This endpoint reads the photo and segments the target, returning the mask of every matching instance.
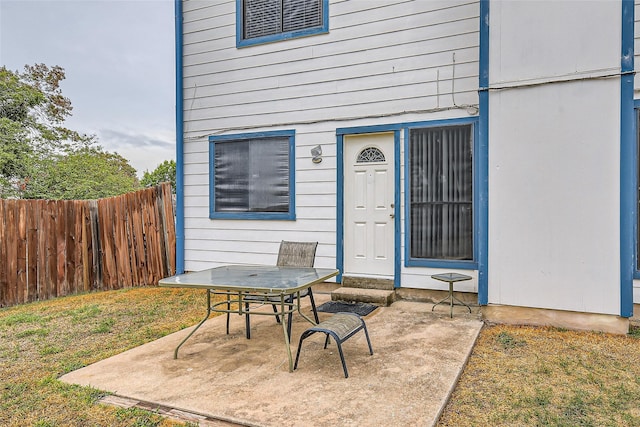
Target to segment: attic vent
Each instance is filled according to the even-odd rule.
[[[244,40],[290,32],[312,28],[322,27],[323,21],[322,0],[243,0],[244,24]]]
[[[381,150],[377,148],[373,147],[367,147],[360,152],[357,159],[357,163],[385,162],[385,157]]]

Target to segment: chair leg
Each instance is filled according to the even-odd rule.
[[[315,302],[311,288],[309,288],[308,291],[308,295],[310,299],[312,310],[316,324],[320,323]],[[288,316],[288,330],[289,336],[291,336],[292,324],[292,320],[293,312],[291,312]],[[292,297],[286,301],[292,303],[293,303],[293,297]],[[300,304],[300,301],[297,302]]]
[[[227,295],[227,302],[226,307],[227,305],[226,322],[226,332],[227,336],[229,334],[230,316],[230,297],[231,296]]]
[[[300,354],[303,340],[318,331],[312,331],[306,330],[308,331],[303,332],[300,338],[298,348],[296,353],[296,357],[293,370],[297,369]],[[341,362],[345,376],[345,378],[348,378],[348,371],[346,365],[346,363],[342,349],[340,341],[335,337],[334,338],[336,341],[338,349],[339,354],[341,359]],[[330,333],[324,332],[326,336],[325,343],[325,350],[329,339]]]
[[[370,351],[370,355],[373,355],[373,351],[367,328],[365,322],[363,321],[362,325],[368,345]]]
[[[316,324],[320,323],[314,297],[311,288],[309,288],[307,296],[309,296],[312,310],[314,318]],[[249,304],[245,304],[245,317],[246,335],[247,339],[250,339],[250,331],[249,308]],[[292,320],[293,312],[290,312],[288,315],[287,323],[288,321],[287,328],[289,336],[291,338],[292,324]],[[227,313],[227,335],[229,332],[229,313]],[[278,313],[277,307],[274,303],[272,306],[274,313]],[[277,324],[281,322],[280,316],[277,315],[275,316]],[[293,303],[293,297],[287,299],[286,303]],[[229,303],[227,303],[227,309],[229,309]],[[284,321],[284,315],[283,318]]]
[[[345,360],[340,341],[339,342],[336,338],[336,341],[339,353],[341,360],[342,365],[345,376],[345,378],[348,378],[348,371],[347,369]]]
[[[306,331],[304,332],[303,332],[300,338],[298,348],[296,353],[296,357],[293,370],[297,369],[297,367],[301,350],[302,344],[304,339],[313,334],[316,331]]]
[[[250,339],[250,322],[249,307],[249,303],[245,303],[245,318],[246,338],[249,339]]]
[[[312,290],[310,287],[308,290],[308,295],[310,299],[312,310],[314,315],[314,319],[316,323],[320,323],[316,307],[315,301]]]
[[[287,319],[287,329],[289,337],[291,337],[292,325],[293,312],[292,311],[288,314]],[[293,297],[291,297],[286,300],[287,303],[293,303]],[[284,315],[283,317],[283,322],[284,320]],[[290,307],[289,307],[290,309],[292,308]]]
[[[278,313],[276,304],[272,304],[272,306],[274,313]],[[280,324],[280,316],[276,315],[275,318],[277,323]]]

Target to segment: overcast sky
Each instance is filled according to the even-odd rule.
[[[22,70],[25,64],[43,63],[50,66],[59,65],[66,70],[66,79],[62,84],[63,93],[73,103],[73,115],[67,122],[67,127],[80,132],[97,135],[101,145],[109,151],[115,151],[129,160],[140,176],[146,170],[152,171],[162,161],[175,158],[174,1],[168,0],[0,0],[0,64],[13,71]]]

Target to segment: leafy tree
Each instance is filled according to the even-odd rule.
[[[14,72],[0,66],[0,197],[51,198],[96,198],[120,194],[140,188],[133,169],[127,160],[115,153],[108,153],[100,147],[95,138],[69,129],[64,126],[65,121],[72,113],[72,102],[61,93],[60,82],[65,79],[64,68],[57,66],[49,67],[44,64],[25,65],[24,72]]]
[[[159,165],[151,172],[145,170],[141,183],[145,187],[151,187],[163,182],[171,182],[172,193],[175,194],[176,188],[176,162],[173,160],[166,160]]]
[[[141,187],[136,175],[136,171],[125,158],[116,153],[105,152],[100,146],[93,146],[89,145],[69,153],[48,160],[42,163],[40,173],[30,180],[24,192],[24,198],[69,199],[73,200],[102,198],[109,197],[140,189]]]
[[[0,197],[5,197],[12,193],[12,183],[16,182],[27,175],[27,165],[32,152],[31,146],[26,141],[27,136],[25,130],[21,128],[18,124],[4,117],[0,117]]]
[[[0,197],[10,193],[12,183],[26,176],[28,160],[33,153],[29,139],[30,131],[28,122],[32,120],[28,113],[31,109],[44,102],[44,95],[36,89],[22,83],[19,76],[1,67],[0,72]]]

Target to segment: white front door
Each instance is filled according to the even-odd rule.
[[[394,133],[381,133],[349,136],[344,136],[344,274],[363,276],[382,276],[393,279],[394,269],[394,190]]]

